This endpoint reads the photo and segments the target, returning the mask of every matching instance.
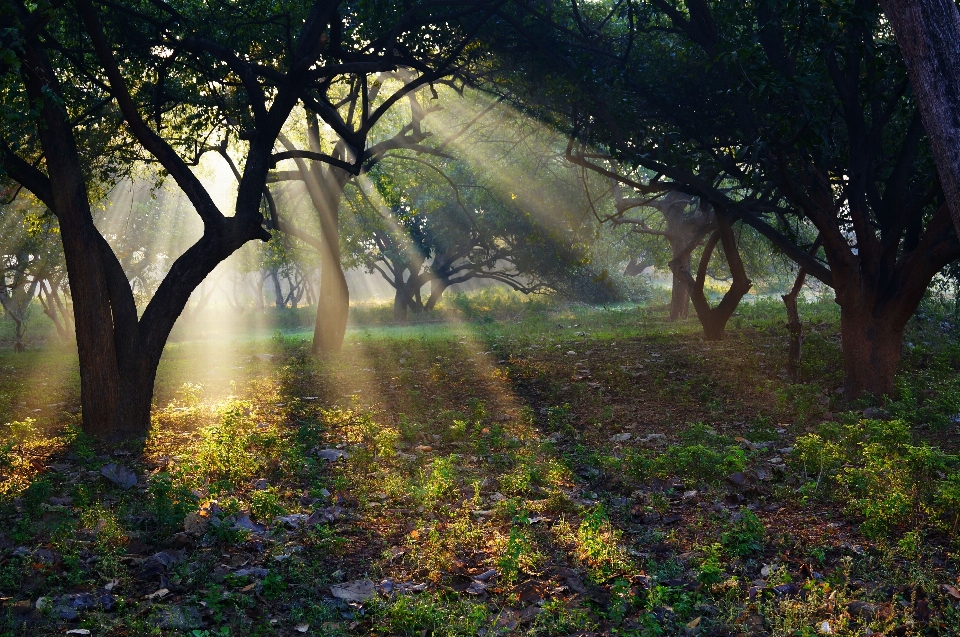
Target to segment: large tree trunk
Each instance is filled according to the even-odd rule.
[[[881,0],[881,4],[894,32],[908,69],[908,73],[919,105],[922,120],[930,141],[944,194],[958,235],[960,235],[960,98],[960,14],[954,0]]]
[[[408,302],[406,286],[401,284],[396,287],[393,309],[393,317],[395,322],[404,323],[408,321]]]
[[[338,211],[341,189],[332,192],[330,187],[324,192],[327,195],[325,209],[320,211],[322,236],[324,248],[321,252],[321,275],[317,316],[312,350],[316,354],[329,354],[339,352],[343,343],[349,311],[349,291],[342,265],[339,243],[339,226]]]
[[[869,306],[841,308],[841,329],[845,376],[844,396],[847,400],[858,398],[866,394],[876,397],[893,396],[895,388],[894,382],[896,370],[901,356],[902,341],[905,323],[884,315],[876,316]]]

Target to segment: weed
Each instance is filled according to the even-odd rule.
[[[255,491],[250,494],[250,512],[258,519],[268,521],[284,513],[285,509],[281,502],[277,489],[271,486],[265,489]]]
[[[585,609],[578,608],[561,598],[555,598],[546,601],[542,606],[542,610],[537,616],[530,630],[530,635],[537,637],[572,634],[583,631],[587,632],[593,630],[596,626],[596,622],[592,621]]]
[[[923,524],[946,525],[956,522],[960,478],[955,477],[960,466],[960,458],[935,449],[924,443],[916,445],[911,442],[910,429],[904,421],[857,420],[849,424],[820,427],[820,431],[798,438],[793,454],[793,462],[802,468],[807,477],[808,493],[822,492],[827,496],[846,502],[850,513],[863,516],[862,533],[871,538],[879,538]],[[816,482],[812,483],[812,473],[808,473],[808,466],[816,473]]]
[[[766,532],[763,523],[754,512],[744,507],[734,516],[728,529],[721,534],[721,543],[724,549],[731,555],[739,557],[746,556],[757,552],[762,549]]]
[[[704,556],[697,568],[697,581],[708,588],[723,581],[723,568],[720,561],[723,547],[720,543],[714,543],[704,549]]]
[[[179,481],[175,484],[170,474],[166,472],[160,472],[150,477],[148,481],[148,509],[156,521],[159,534],[164,535],[174,532],[182,523],[187,514],[195,510],[199,500],[184,483]]]
[[[621,532],[613,527],[602,505],[598,505],[585,515],[577,531],[576,537],[577,545],[577,555],[580,560],[591,568],[591,577],[596,581],[604,581],[614,574],[629,569],[629,562],[620,546]]]

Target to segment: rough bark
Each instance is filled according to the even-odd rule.
[[[960,235],[960,96],[960,12],[953,0],[881,0],[881,4],[888,19],[894,30],[899,47],[907,64],[910,80],[919,105],[922,120],[929,137],[944,194],[956,229]]]
[[[396,288],[393,309],[393,317],[395,322],[404,323],[408,320],[408,306],[406,288],[403,284]]]

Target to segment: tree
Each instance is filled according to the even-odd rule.
[[[957,97],[960,93],[960,13],[954,0],[881,0],[884,12],[894,29],[899,46],[906,62],[924,126],[929,136],[944,195],[958,233],[960,233],[960,101]]]
[[[276,227],[315,247],[321,254],[321,278],[313,353],[332,353],[340,350],[345,332],[349,306],[349,292],[341,261],[340,246],[340,204],[346,184],[368,172],[392,151],[402,149],[434,154],[438,151],[422,144],[431,134],[423,129],[423,120],[434,109],[422,107],[418,95],[429,88],[433,101],[439,98],[435,83],[449,83],[478,53],[467,48],[477,31],[492,14],[491,10],[480,13],[474,25],[461,32],[447,28],[446,37],[426,45],[403,38],[404,61],[391,69],[368,67],[332,76],[309,87],[304,96],[305,124],[303,150],[287,137],[280,137],[286,151],[275,155],[275,163],[285,159],[295,161],[296,171],[276,171],[272,181],[299,180],[303,182],[320,226],[320,237],[315,237],[287,220],[275,218]],[[390,55],[397,43],[389,39],[371,40],[369,31],[362,21],[353,27],[336,31],[332,45],[346,55]]]
[[[631,224],[638,233],[664,238],[669,245],[673,256],[668,263],[676,263],[676,268],[672,268],[671,298],[669,320],[687,319],[690,303],[690,289],[681,273],[690,272],[692,253],[702,240],[705,232],[715,226],[712,214],[706,214],[696,198],[680,192],[671,192],[661,197],[644,197],[624,198],[619,182],[614,181],[615,204],[616,214],[609,217],[614,225]],[[646,217],[632,218],[625,215],[634,208],[650,208],[660,213],[663,219],[662,227],[652,227]]]
[[[524,244],[536,231],[529,218],[513,208],[505,210],[488,189],[479,187],[460,163],[450,161],[440,167],[407,157],[412,162],[401,168],[380,166],[371,173],[368,185],[360,184],[348,200],[353,210],[351,226],[351,260],[371,272],[379,273],[395,290],[394,320],[405,321],[410,311],[417,313],[432,310],[448,287],[477,279],[496,281],[528,294],[544,287],[535,270],[522,271],[515,265]],[[427,284],[430,288],[427,298],[421,294]]]
[[[574,137],[617,163],[582,155],[579,159],[630,184],[644,197],[675,189],[708,201],[718,213],[748,224],[817,279],[833,287],[840,307],[847,397],[892,394],[904,326],[917,307],[932,276],[960,255],[960,247],[943,200],[920,117],[910,94],[905,67],[875,5],[851,0],[824,5],[805,3],[690,2],[682,8],[666,0],[652,0],[649,4],[566,6],[540,12],[522,37],[527,46],[536,42],[535,59],[510,86],[517,90],[535,74],[542,86],[563,88],[525,96],[566,120]],[[806,237],[820,233],[823,250],[810,254]],[[491,46],[517,46],[517,37],[503,36]],[[634,168],[632,175],[615,175],[614,165]]]
[[[355,70],[390,71],[404,63],[410,45],[424,42],[424,32],[435,33],[435,25],[457,30],[460,17],[477,9],[475,3],[445,11],[442,5],[413,4],[408,8],[372,12],[365,4],[318,0],[306,6],[248,2],[240,13],[232,5],[149,2],[126,5],[122,10],[87,0],[73,4],[26,7],[10,0],[0,4],[0,16],[5,24],[0,72],[3,79],[3,142],[0,146],[0,163],[6,175],[34,194],[57,217],[73,299],[80,364],[83,426],[88,433],[108,440],[143,436],[150,424],[150,406],[157,365],[172,327],[194,291],[215,267],[248,241],[269,239],[261,209],[269,169],[275,163],[274,146],[291,112],[311,87]],[[204,224],[202,237],[175,260],[140,315],[129,282],[117,257],[93,222],[89,198],[102,176],[91,167],[126,165],[133,159],[154,161],[177,182]],[[189,167],[230,133],[243,140],[244,159],[234,214],[227,217]],[[359,24],[377,45],[370,54],[345,51],[337,45],[345,24]]]

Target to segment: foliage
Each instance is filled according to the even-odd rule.
[[[954,523],[958,511],[954,495],[960,459],[924,443],[914,444],[907,424],[900,420],[885,421],[857,419],[845,425],[822,426],[818,433],[807,434],[798,438],[792,457],[808,481],[803,488],[809,494],[822,493],[847,503],[850,512],[865,518],[860,530],[866,535],[878,538],[924,526],[937,526]]]
[[[728,529],[721,534],[721,545],[731,555],[739,557],[747,556],[760,551],[763,547],[763,542],[766,534],[766,530],[762,522],[752,510],[743,507],[733,518]]]

